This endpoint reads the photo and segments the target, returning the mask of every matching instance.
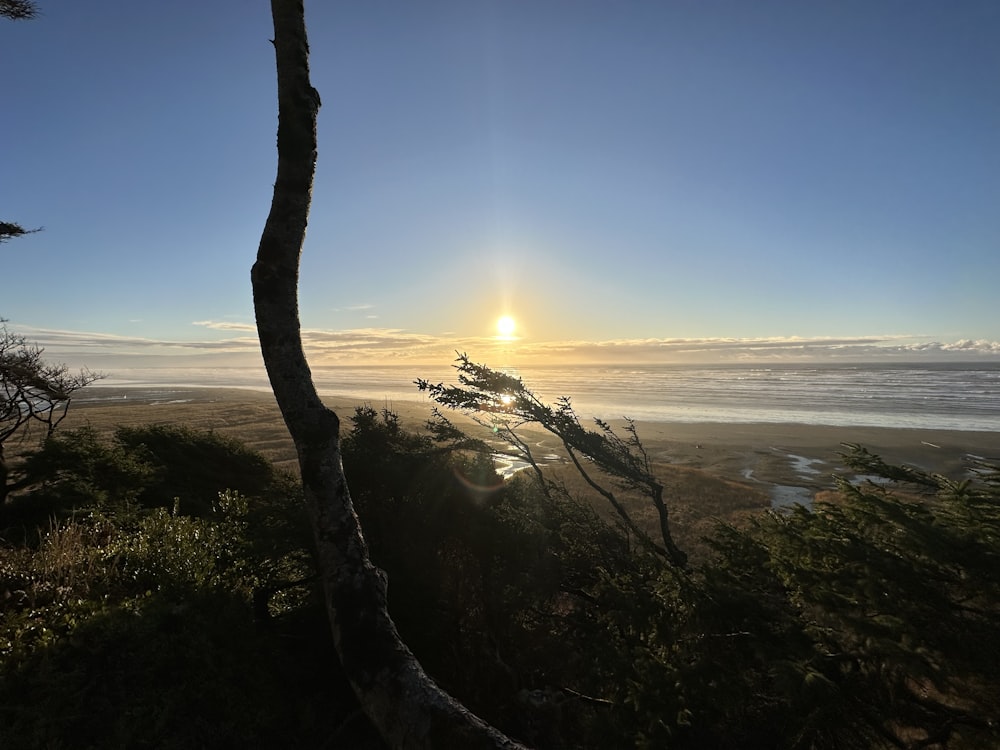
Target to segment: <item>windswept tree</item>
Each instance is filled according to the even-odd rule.
[[[27,341],[25,337],[9,330],[4,321],[0,321],[0,502],[5,501],[10,490],[16,488],[10,485],[10,471],[6,461],[5,444],[14,438],[28,439],[35,433],[42,440],[51,435],[66,415],[75,392],[98,379],[102,375],[84,370],[78,373],[71,373],[65,365],[48,363],[43,358],[43,349]]]
[[[683,570],[687,564],[687,556],[676,544],[672,535],[668,508],[664,499],[664,487],[653,472],[651,461],[631,420],[625,419],[624,436],[617,434],[609,423],[595,418],[596,430],[584,428],[568,397],[559,398],[554,406],[545,403],[517,377],[472,362],[466,354],[460,354],[455,365],[460,385],[433,384],[419,379],[416,386],[444,407],[463,411],[505,440],[510,447],[507,452],[530,465],[545,489],[547,484],[528,443],[518,432],[521,427],[532,426],[544,429],[559,441],[577,472],[589,486],[610,504],[624,528],[642,544]],[[622,490],[641,493],[651,502],[657,513],[660,541],[655,541],[636,524],[615,489],[615,485]],[[432,427],[439,438],[460,444],[470,440],[438,412]]]
[[[354,509],[342,465],[338,416],[319,399],[302,346],[297,298],[299,260],[307,224],[317,153],[316,122],[321,99],[310,83],[307,39],[302,0],[271,0],[278,87],[278,165],[271,207],[261,238],[252,276],[256,320],[262,353],[274,395],[297,450],[304,494],[317,548],[317,560],[335,645],[345,672],[366,714],[388,743],[395,748],[513,748],[519,746],[467,710],[433,683],[400,637],[387,609],[385,575],[370,562],[367,545]]]

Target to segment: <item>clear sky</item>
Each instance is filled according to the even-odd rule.
[[[721,358],[1000,357],[1000,3],[995,1],[867,0],[810,3],[733,0],[395,0],[306,2],[314,84],[321,94],[318,170],[300,288],[302,322],[313,363],[449,362],[457,348],[478,359],[551,360],[679,361]],[[271,195],[275,169],[276,93],[269,6],[265,0],[138,2],[134,0],[39,0],[41,17],[29,22],[0,21],[0,68],[2,72],[0,218],[45,230],[4,245],[0,316],[74,366],[257,362],[249,274]],[[515,333],[499,341],[495,322],[503,314],[517,321]]]

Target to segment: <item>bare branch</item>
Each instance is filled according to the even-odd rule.
[[[66,416],[74,393],[104,376],[84,369],[78,373],[71,373],[65,365],[47,363],[42,359],[44,349],[27,341],[25,337],[9,330],[4,320],[0,319],[0,503],[5,499],[10,488],[7,483],[9,472],[5,462],[3,447],[6,442],[17,435],[22,440],[30,439],[34,428],[42,428],[42,438],[50,437]]]

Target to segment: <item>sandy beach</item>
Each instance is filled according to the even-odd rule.
[[[637,422],[639,435],[658,468],[675,477],[680,469],[701,471],[771,498],[772,504],[808,501],[817,492],[833,487],[832,474],[845,472],[839,458],[843,443],[859,443],[889,461],[956,476],[967,470],[972,455],[1000,462],[1000,433],[868,427],[842,427],[795,424],[752,424]],[[94,387],[89,388],[73,405],[61,430],[89,425],[102,432],[111,432],[118,425],[177,423],[238,437],[285,468],[294,468],[294,451],[270,392],[219,388],[171,388],[149,389]],[[379,410],[387,405],[399,415],[404,426],[419,430],[430,415],[431,403],[416,401],[370,402]],[[356,406],[365,403],[355,398],[324,395],[325,403],[339,415],[346,429]],[[560,451],[550,436],[540,432],[531,434],[541,456],[556,456]]]

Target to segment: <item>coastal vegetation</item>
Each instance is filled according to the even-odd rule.
[[[656,513],[634,520],[643,540],[597,490],[539,464],[504,481],[494,468],[494,428],[466,434],[438,416],[428,428],[406,425],[390,409],[357,408],[342,443],[344,464],[373,561],[387,573],[389,606],[401,635],[431,677],[472,711],[520,742],[539,748],[669,747],[774,748],[983,747],[1000,741],[994,697],[1000,682],[997,564],[1000,553],[1000,473],[987,467],[955,480],[885,463],[860,447],[846,447],[846,466],[880,481],[843,484],[810,511],[762,512],[718,522],[683,567],[649,544],[661,531]],[[332,646],[298,479],[231,437],[178,425],[126,425],[110,433],[84,427],[54,433],[18,465],[24,484],[1,509],[0,744],[6,747],[220,747],[225,746],[382,747],[382,741],[363,716]],[[643,507],[606,468],[582,451],[578,463],[629,512]],[[499,399],[513,385],[485,368],[477,370]],[[519,432],[499,411],[479,410],[488,425]],[[685,501],[668,492],[663,499],[672,509]]]

